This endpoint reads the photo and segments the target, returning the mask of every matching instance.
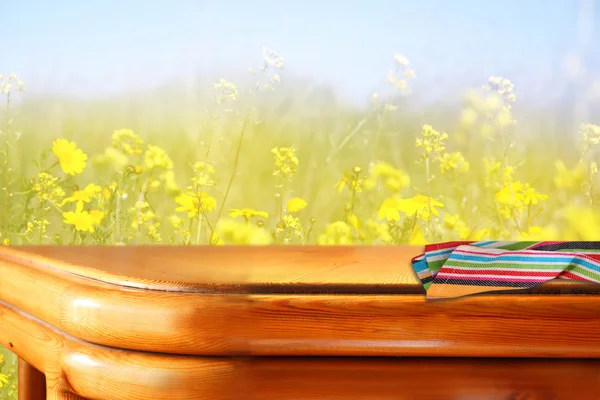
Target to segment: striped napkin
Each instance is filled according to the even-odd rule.
[[[424,254],[411,259],[413,266],[426,291],[427,299],[453,298],[473,294],[488,292],[531,288],[553,279],[564,279],[600,283],[600,242],[519,242],[497,241],[481,241],[477,242],[450,242],[426,245]]]

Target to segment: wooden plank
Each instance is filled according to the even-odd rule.
[[[3,245],[0,249],[0,260],[45,271],[50,270],[88,278],[119,286],[164,291],[198,293],[254,293],[273,294],[277,293],[338,294],[423,294],[423,289],[409,261],[424,250],[421,246],[369,246],[264,246],[209,246],[193,247],[171,246],[128,247],[118,246],[18,246],[8,247]],[[533,289],[514,293],[561,294],[568,293],[600,293],[600,285],[569,281],[552,281]]]
[[[177,400],[275,400],[344,399],[367,400],[464,398],[505,399],[562,399],[595,400],[600,390],[600,360],[565,360],[417,358],[287,357],[233,357],[221,358],[181,356],[130,351],[89,344],[72,337],[0,301],[0,343],[8,346],[20,356],[26,354],[31,366],[45,372],[48,377],[49,399],[74,400],[82,399],[131,400],[166,398]]]
[[[0,299],[76,337],[96,344],[142,351],[205,355],[299,355],[458,356],[481,357],[600,357],[600,295],[503,295],[477,296],[441,302],[425,302],[424,297],[400,291],[393,294],[372,289],[403,281],[404,274],[386,275],[387,267],[376,270],[382,285],[371,284],[371,294],[350,294],[331,290],[345,280],[350,286],[375,275],[367,268],[380,253],[358,253],[366,257],[353,264],[350,257],[338,265],[342,275],[347,271],[349,275],[336,280],[331,261],[338,250],[328,255],[326,248],[307,257],[322,260],[313,266],[303,264],[311,274],[285,276],[287,269],[272,262],[268,284],[277,283],[295,289],[299,293],[254,294],[249,290],[205,293],[135,289],[76,275],[59,268],[50,268],[37,263],[19,262],[10,257],[0,258]],[[187,248],[177,248],[178,252],[167,251],[161,259],[167,259],[168,255],[186,260],[201,253],[187,253]],[[301,289],[309,282],[324,288],[325,294],[309,294]],[[104,254],[121,254],[119,248],[103,248]],[[181,264],[186,274],[191,274],[191,264]],[[162,248],[154,248],[149,254],[159,256]],[[304,261],[306,254],[290,252]],[[413,253],[404,253],[405,262]],[[24,258],[29,253],[19,252]],[[231,276],[220,280],[225,283]]]
[[[423,248],[406,246],[388,247],[287,247],[279,246],[257,247],[226,247],[220,246],[198,247],[160,246],[142,247],[82,247],[32,246],[4,247],[0,248],[0,259],[40,269],[61,271],[121,286],[169,291],[198,292],[231,292],[246,293],[250,291],[272,292],[285,287],[295,286],[295,290],[312,289],[331,291],[336,288],[362,288],[362,292],[393,290],[397,293],[406,292],[422,292],[421,285],[410,264],[410,259],[421,252]]]
[[[21,358],[18,358],[18,400],[46,400],[46,383],[45,376],[31,365]]]
[[[238,329],[244,325],[236,321],[242,320],[247,307],[247,296],[240,294],[219,295],[156,291],[127,288],[80,277],[51,269],[38,269],[0,260],[0,300],[36,317],[53,326],[80,339],[93,343],[115,347],[154,352],[215,355],[248,353],[247,343],[243,341],[244,335]]]
[[[258,294],[233,292],[229,294],[176,292],[135,289],[107,283],[71,274],[61,270],[0,259],[0,299],[80,339],[101,345],[144,351],[204,355],[346,355],[411,356],[530,357],[600,357],[600,295],[510,295],[478,296],[442,302],[425,302],[423,295],[395,294],[304,294]]]
[[[48,398],[54,400],[100,399],[105,400],[183,399],[188,400],[221,399],[237,399],[237,391],[231,391],[237,380],[243,379],[247,367],[245,359],[228,358],[194,357],[131,351],[95,345],[77,339],[5,303],[0,301],[0,344],[10,348],[17,355],[45,374]]]
[[[323,295],[251,295],[249,317],[239,322],[247,323],[247,328],[238,330],[247,332],[248,346],[253,355],[397,356],[508,357],[532,357],[593,358],[600,357],[600,295],[568,296],[520,295],[496,296],[475,296],[457,300],[426,302],[422,296],[364,295],[357,296]]]
[[[242,398],[261,400],[281,400],[285,399],[304,400],[390,400],[435,399],[536,400],[597,400],[600,392],[600,360],[523,360],[406,358],[394,359],[350,358],[269,358],[253,360],[248,379],[251,388],[246,391],[251,395]]]

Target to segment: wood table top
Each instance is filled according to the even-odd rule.
[[[424,248],[406,246],[384,247],[76,247],[24,246],[0,248],[0,300],[81,340],[111,347],[143,351],[193,355],[412,356],[513,357],[600,357],[600,286],[569,281],[553,281],[527,292],[477,295],[448,301],[428,302],[410,263],[411,258],[421,253]]]
[[[21,246],[0,248],[0,260],[3,259],[40,268],[47,268],[122,286],[169,291],[189,292],[290,293],[422,293],[423,289],[409,261],[424,251],[420,246],[372,247],[346,247],[288,246],[244,247],[204,246],[198,247],[164,246],[132,247],[119,246],[95,247]]]

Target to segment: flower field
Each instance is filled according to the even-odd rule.
[[[169,108],[168,100],[157,106],[143,100],[133,105],[107,102],[54,106],[50,103],[28,102],[24,85],[15,74],[0,76],[0,242],[6,245],[37,244],[72,245],[378,245],[416,244],[453,240],[594,240],[600,236],[599,182],[597,161],[600,147],[600,126],[581,120],[573,130],[551,138],[533,123],[522,125],[517,118],[519,107],[518,89],[508,78],[492,76],[478,87],[466,88],[461,108],[451,115],[410,113],[411,80],[418,74],[403,55],[391,58],[387,90],[373,95],[369,106],[363,110],[325,104],[316,110],[276,103],[285,74],[283,56],[263,48],[263,64],[251,70],[252,85],[241,85],[222,79],[212,85],[205,107],[194,109]],[[0,399],[15,398],[15,359],[0,352]]]

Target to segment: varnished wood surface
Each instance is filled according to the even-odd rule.
[[[238,380],[244,377],[246,365],[244,359],[232,358],[191,357],[154,353],[129,351],[90,344],[67,335],[53,327],[0,301],[0,343],[15,353],[26,362],[45,374],[47,391],[51,399],[77,399],[74,394],[90,400],[124,400],[179,399],[193,400],[237,398],[235,392],[230,391]]]
[[[559,296],[525,295],[468,297],[458,300],[438,302],[425,302],[422,296],[362,295],[358,296],[318,295],[251,295],[250,299],[250,316],[247,327],[249,348],[252,354],[269,355],[300,355],[407,356],[528,357],[570,357],[577,358],[600,357],[600,296]]]
[[[251,399],[272,400],[475,400],[598,400],[600,392],[600,360],[525,360],[463,359],[418,359],[322,358],[282,358],[278,359],[254,359],[249,374]]]
[[[278,293],[335,294],[424,294],[423,288],[412,268],[410,260],[423,252],[423,246],[265,246],[203,246],[199,247],[165,246],[124,247],[120,246],[23,246],[11,247],[1,246],[0,251],[0,261],[24,265],[43,271],[53,271],[91,279],[120,286],[161,291],[198,293],[229,293],[274,294]],[[513,292],[520,293],[559,294],[572,293],[582,294],[593,293],[600,294],[600,285],[569,281],[552,281],[531,290]]]
[[[401,294],[261,294],[239,293],[219,294],[160,291],[128,288],[66,273],[60,270],[21,264],[0,259],[0,299],[75,337],[93,343],[125,349],[178,354],[213,355],[295,355],[416,356],[523,357],[600,357],[600,295],[572,296],[522,295],[480,296],[437,302],[425,302],[424,296]]]
[[[122,286],[169,291],[196,292],[244,292],[256,290],[271,293],[293,285],[295,290],[339,291],[366,292],[392,290],[398,293],[422,293],[421,285],[410,264],[411,258],[421,253],[423,248],[406,246],[388,247],[297,247],[277,246],[259,247],[247,246],[233,247],[211,246],[196,247],[158,246],[136,247],[21,246],[17,247],[0,247],[0,259],[43,269],[51,269]]]
[[[25,361],[46,374],[49,400],[139,400],[144,399],[235,400],[322,400],[463,399],[509,400],[524,399],[562,399],[595,400],[600,390],[600,360],[533,360],[409,358],[297,357],[229,357],[221,358],[180,356],[121,350],[82,342],[4,303],[0,303],[0,342],[22,357]]]
[[[18,400],[46,400],[46,385],[45,376],[31,365],[19,357],[18,364]]]

